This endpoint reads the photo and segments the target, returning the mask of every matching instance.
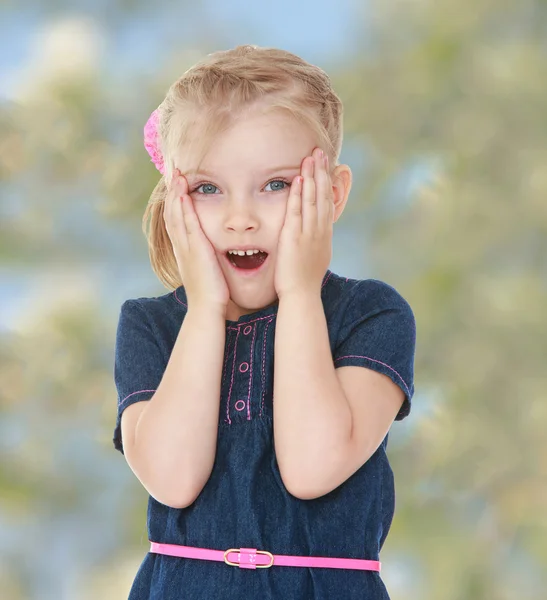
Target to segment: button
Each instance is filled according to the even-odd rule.
[[[236,410],[240,411],[244,409],[246,405],[245,401],[243,400],[238,400],[235,404],[235,406]]]
[[[252,326],[249,325],[245,327],[244,332],[243,330],[244,335],[248,335],[252,329]]]
[[[243,373],[247,372],[249,369],[249,364],[246,362],[244,362],[240,364],[239,369],[240,372]]]

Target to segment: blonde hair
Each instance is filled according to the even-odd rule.
[[[185,156],[197,157],[199,166],[215,136],[225,131],[239,118],[259,106],[266,111],[280,111],[290,115],[310,128],[317,136],[319,146],[329,155],[329,164],[336,165],[341,151],[343,131],[342,123],[343,109],[342,102],[332,88],[329,76],[320,68],[287,51],[250,45],[242,45],[229,50],[212,53],[193,66],[172,84],[158,110],[158,143],[164,159],[165,172],[151,194],[143,219],[143,230],[147,238],[152,269],[166,287],[173,290],[182,284],[176,260],[163,217],[164,202],[168,192],[167,183],[171,179],[174,168],[174,158],[184,149]]]

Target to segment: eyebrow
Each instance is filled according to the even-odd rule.
[[[277,172],[281,171],[296,170],[300,170],[301,166],[299,165],[295,166],[291,165],[292,166],[281,166],[271,169],[267,169],[263,171],[263,174],[266,175]],[[198,170],[194,169],[189,169],[184,175],[204,175],[208,177],[213,177],[215,174],[203,169]]]

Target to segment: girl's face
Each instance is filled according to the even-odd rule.
[[[188,180],[189,191],[204,233],[214,247],[230,291],[230,299],[226,319],[234,320],[272,304],[277,300],[274,284],[274,277],[279,237],[284,222],[290,184],[300,172],[303,159],[312,153],[317,144],[315,137],[311,131],[291,117],[276,113],[252,115],[238,122],[213,143],[198,172],[181,170]],[[244,276],[231,267],[225,252],[240,246],[263,249],[269,253],[266,262],[256,275]]]

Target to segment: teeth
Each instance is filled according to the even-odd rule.
[[[260,250],[249,250],[245,251],[241,250],[228,250],[228,254],[233,254],[241,256],[245,255],[250,255],[255,254],[260,252]]]

